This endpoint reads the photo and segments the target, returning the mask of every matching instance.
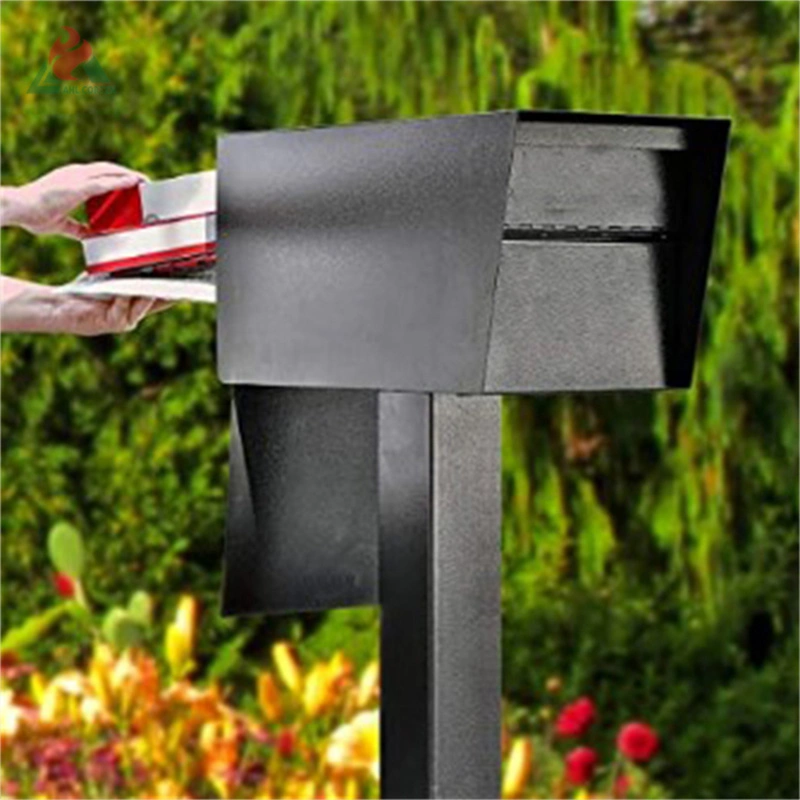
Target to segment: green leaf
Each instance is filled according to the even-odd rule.
[[[103,635],[111,646],[117,650],[121,650],[138,645],[143,641],[145,634],[145,626],[125,609],[117,607],[110,610],[103,621],[102,628]]]
[[[219,648],[207,669],[206,674],[210,680],[217,680],[225,677],[236,668],[241,666],[241,651],[251,635],[248,631],[233,638],[226,642]]]
[[[146,627],[152,625],[153,613],[153,601],[150,595],[146,592],[142,590],[138,590],[131,596],[128,606],[128,613],[137,621]]]
[[[70,524],[65,522],[60,522],[55,524],[49,533],[47,547],[52,563],[58,571],[78,581],[84,569],[85,556],[82,538],[78,530]]]
[[[70,604],[63,604],[49,609],[42,613],[29,618],[21,625],[8,631],[0,642],[0,651],[5,653],[12,652],[19,654],[32,644],[38,643],[44,635],[70,608]]]

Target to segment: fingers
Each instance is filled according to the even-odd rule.
[[[58,233],[67,237],[80,240],[89,235],[90,230],[87,225],[69,217],[66,217],[56,223],[53,229],[52,233]]]
[[[120,332],[126,332],[134,330],[148,313],[156,300],[152,298],[139,297],[137,298],[117,298],[115,305],[120,305],[121,323]]]
[[[118,297],[115,301],[122,301],[119,305],[121,309],[122,320],[120,332],[134,330],[144,318],[154,313],[160,312],[173,305],[173,301],[164,300],[156,298],[142,297],[128,298],[130,297]]]
[[[125,174],[98,176],[89,178],[83,183],[74,186],[74,200],[77,205],[95,196],[122,189],[131,188],[143,182],[138,173],[131,173]]]
[[[112,162],[101,161],[86,164],[76,165],[82,171],[82,177],[88,179],[92,179],[108,177],[114,178],[124,176],[135,177],[139,181],[150,181],[146,174]]]
[[[55,333],[69,333],[82,336],[93,336],[131,332],[148,314],[163,310],[172,302],[146,297],[130,297],[124,296],[110,297],[57,294],[50,304],[53,308],[48,330]]]

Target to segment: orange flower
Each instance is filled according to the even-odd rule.
[[[283,712],[280,696],[280,692],[276,683],[270,672],[263,672],[258,676],[257,683],[257,692],[259,704],[266,719],[272,722],[278,721],[281,717]]]
[[[219,721],[206,722],[202,727],[200,732],[199,743],[203,756],[202,761],[204,774],[223,798],[230,798],[235,778],[235,769],[238,759],[238,738],[235,725],[231,719],[224,719]]]

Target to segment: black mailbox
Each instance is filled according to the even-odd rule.
[[[241,133],[221,137],[218,156],[218,359],[220,378],[234,389],[224,608],[229,613],[279,612],[380,602],[383,614],[382,789],[385,796],[497,797],[499,766],[499,394],[683,387],[690,384],[729,127],[728,120],[525,112],[502,112],[312,130]]]

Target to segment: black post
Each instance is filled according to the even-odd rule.
[[[500,796],[500,527],[501,523],[499,398],[428,394],[380,393],[379,398],[379,589],[382,608],[381,791],[384,798],[484,798]]]

